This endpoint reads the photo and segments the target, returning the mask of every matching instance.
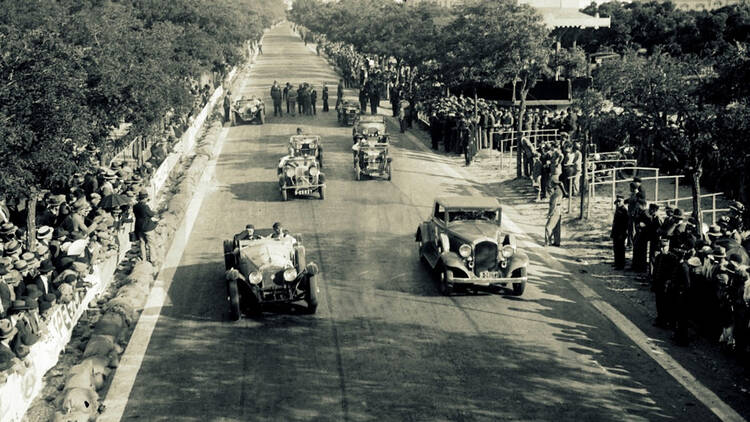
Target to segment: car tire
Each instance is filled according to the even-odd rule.
[[[261,295],[259,286],[251,286],[249,289],[249,294],[245,301],[247,314],[254,317],[258,317],[262,316],[262,310],[259,295]]]
[[[392,180],[392,170],[390,162],[388,165],[387,163],[387,180],[390,181]]]
[[[359,166],[358,163],[356,163],[354,168],[355,176],[355,180],[360,181],[362,177],[361,171]]]
[[[240,309],[240,298],[237,280],[229,280],[227,282],[228,298],[230,306],[230,318],[232,321],[236,321],[240,319],[241,314]]]
[[[225,268],[227,271],[230,269],[235,267],[235,260],[233,250],[234,252],[234,242],[229,240],[224,240],[223,245],[224,252]]]
[[[319,154],[318,159],[319,166],[322,171],[323,168],[323,155],[321,154]]]
[[[236,117],[234,112],[232,112],[230,116],[230,127],[232,127],[236,126]]]
[[[515,296],[520,296],[524,293],[526,285],[525,281],[518,283],[513,283],[512,288],[512,294]],[[522,267],[517,269],[512,272],[512,277],[527,277],[527,271],[526,267]]]
[[[261,110],[259,113],[259,121],[262,126],[265,122],[265,115],[264,110]]]
[[[448,296],[452,294],[454,289],[453,283],[450,282],[453,278],[452,270],[444,268],[440,268],[439,277],[439,283],[438,287],[442,295]]]
[[[307,305],[307,310],[309,314],[315,314],[318,306],[318,298],[317,296],[318,292],[318,288],[317,275],[313,275],[307,277],[307,285],[305,299],[304,299]]]
[[[295,258],[297,266],[298,274],[305,270],[306,266],[306,251],[304,246],[300,245],[295,248]]]
[[[282,187],[281,192],[282,201],[288,201],[288,194],[287,189],[283,189]]]
[[[319,194],[320,200],[324,200],[325,194],[325,186],[323,186],[319,188]]]

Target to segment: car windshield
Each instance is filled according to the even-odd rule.
[[[449,218],[449,222],[458,221],[480,220],[485,221],[497,221],[498,211],[496,210],[452,210],[448,212]]]

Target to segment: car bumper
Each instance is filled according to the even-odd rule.
[[[506,287],[513,284],[525,282],[527,281],[528,277],[494,277],[490,278],[454,278],[450,281],[454,284],[468,285],[483,286],[487,287],[492,286],[499,286]]]
[[[294,191],[295,195],[306,195],[311,194],[317,192],[320,188],[325,187],[325,184],[314,184],[316,185],[294,186],[282,186],[280,190],[290,190]]]

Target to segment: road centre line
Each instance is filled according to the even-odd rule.
[[[583,297],[589,301],[593,307],[603,315],[686,389],[723,421],[746,421],[743,417],[722,400],[712,391],[705,386],[625,316],[584,283],[574,278],[567,278],[572,287]],[[534,248],[544,263],[556,269],[565,270],[564,265],[528,237],[507,215],[503,215],[502,224],[515,233],[523,234],[526,239],[518,242],[526,247]],[[447,164],[438,162],[438,166],[443,168],[445,173],[459,179],[470,180],[467,176]],[[405,131],[404,136],[420,150],[434,154],[432,150],[426,146],[411,133]],[[467,186],[467,190],[478,196],[485,195],[473,186]]]

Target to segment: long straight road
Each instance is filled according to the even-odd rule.
[[[570,285],[573,274],[546,268],[532,249],[529,286],[521,298],[492,295],[442,296],[418,257],[413,235],[420,221],[426,218],[436,195],[470,194],[475,187],[452,170],[455,161],[430,153],[405,136],[393,135],[393,180],[354,181],[351,163],[351,129],[338,127],[335,112],[321,113],[314,117],[268,117],[266,124],[228,128],[215,175],[183,254],[122,416],[124,420],[171,421],[440,421],[561,420],[599,421],[652,420],[706,421],[716,419],[708,409],[696,403],[692,396]],[[263,318],[229,322],[223,275],[222,241],[252,222],[256,227],[268,227],[279,220],[292,232],[301,232],[309,257],[322,269],[321,300],[317,315],[306,315],[290,310],[264,314]],[[270,30],[264,40],[264,50],[237,95],[262,94],[270,105],[269,88],[272,82],[313,83],[320,93],[327,82],[334,104],[337,76],[324,59],[309,51],[285,24]],[[328,187],[324,201],[314,198],[281,202],[275,169],[295,128],[322,135]]]

